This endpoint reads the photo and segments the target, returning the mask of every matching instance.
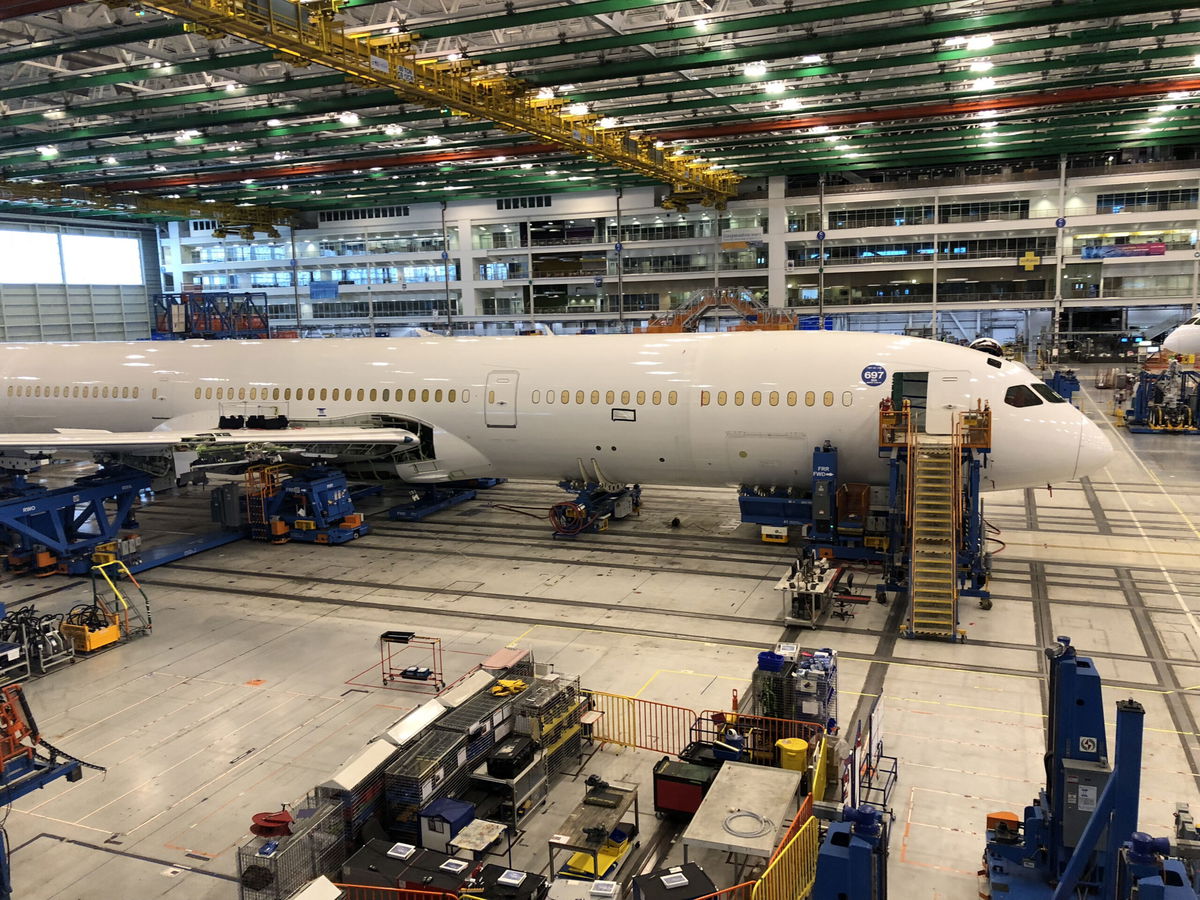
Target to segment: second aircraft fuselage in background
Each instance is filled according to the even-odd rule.
[[[8,434],[82,428],[116,431],[216,429],[219,415],[283,414],[292,420],[353,421],[369,415],[388,415],[431,425],[438,457],[450,456],[459,475],[494,475],[554,479],[579,475],[579,460],[596,461],[609,479],[622,482],[807,486],[811,480],[811,450],[826,439],[840,448],[841,480],[879,483],[886,479],[886,462],[878,456],[878,409],[899,373],[928,373],[927,431],[949,433],[953,413],[985,401],[993,411],[993,448],[983,487],[1001,489],[1059,483],[1102,467],[1112,449],[1094,424],[1068,403],[1058,401],[1026,368],[964,348],[916,338],[846,332],[752,332],[690,334],[551,337],[96,343],[4,345],[0,351],[0,425]]]

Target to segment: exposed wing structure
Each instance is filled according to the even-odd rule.
[[[207,449],[245,447],[261,450],[277,449],[302,453],[308,447],[391,446],[400,447],[418,443],[417,435],[405,429],[352,427],[310,427],[278,429],[239,429],[186,432],[161,430],[129,432],[114,432],[86,429],[62,429],[48,433],[0,434],[0,452],[46,455],[69,449],[123,452],[170,450],[186,450],[201,451]]]

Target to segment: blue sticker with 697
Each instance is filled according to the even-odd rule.
[[[862,382],[869,386],[879,386],[885,383],[887,379],[887,372],[881,365],[875,364],[870,364],[862,370],[861,377]]]

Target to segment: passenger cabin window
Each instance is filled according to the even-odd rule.
[[[410,403],[416,401],[416,390],[411,388],[410,387],[408,394],[408,399]]]
[[[600,400],[600,394],[598,390],[592,390],[590,393],[590,403],[593,405],[598,405]]]
[[[1035,384],[1031,386],[1037,394],[1050,403],[1064,403],[1068,402],[1048,386],[1044,384]]]
[[[334,388],[332,391],[332,401],[339,401],[340,389]]]
[[[470,393],[468,389],[464,389],[462,392],[462,402],[468,403],[470,399]]]
[[[667,400],[668,404],[673,406],[677,404],[678,399],[678,395],[676,391],[670,391],[667,396]]]
[[[426,404],[429,400],[429,391],[427,388],[421,390],[421,402]],[[494,392],[489,394],[489,403],[494,403]]]
[[[735,406],[742,406],[744,402],[744,392],[740,391],[736,391],[734,395],[733,401]]]
[[[1005,393],[1004,402],[1008,405],[1018,408],[1023,408],[1041,405],[1042,401],[1028,385],[1019,384],[1009,387]]]
[[[825,391],[823,397],[823,402],[826,407],[831,407],[834,403],[834,395],[832,391]]]
[[[555,392],[551,390],[546,390],[546,404],[553,404],[555,401]]]
[[[627,406],[630,402],[630,392],[626,390],[621,392],[621,404]]]
[[[533,390],[531,396],[532,403],[536,405],[540,403],[540,390]]]
[[[762,399],[762,395],[760,391],[754,391],[751,395],[751,405],[757,406],[761,405]]]
[[[615,392],[611,390],[607,390],[605,397],[605,401],[606,405],[613,405],[615,402]]]
[[[443,397],[443,389],[436,389],[434,393],[434,401],[441,404]]]
[[[702,390],[700,396],[700,405],[705,406],[709,405],[710,401],[710,392],[706,390]]]
[[[805,405],[810,407],[815,405],[816,396],[814,391],[809,391],[805,393]]]
[[[773,407],[778,406],[780,397],[779,392],[775,391],[771,391],[768,396],[768,401],[769,405]]]
[[[447,397],[449,403],[453,403],[456,402],[456,389],[449,389]]]
[[[725,406],[727,402],[728,397],[726,391],[719,391],[717,395],[717,402],[719,406]]]
[[[575,401],[577,405],[583,405],[585,401],[585,395],[583,390],[577,390],[575,394]]]
[[[652,393],[652,401],[653,405],[660,405],[662,398],[662,392],[657,390]]]
[[[383,389],[382,394],[382,398],[381,398],[383,402],[388,402],[390,398],[390,389]]]
[[[369,402],[376,402],[377,398],[377,389],[373,388],[369,390]],[[359,399],[361,402],[363,392],[361,388],[359,391]]]
[[[842,405],[846,407],[851,406],[853,398],[852,392],[848,391],[844,391],[842,395]]]
[[[646,393],[643,389],[643,391],[638,391],[636,395],[636,401],[637,405],[644,405],[646,400]]]
[[[567,390],[562,390],[560,395],[560,399],[562,404],[566,405],[570,403],[570,392]]]

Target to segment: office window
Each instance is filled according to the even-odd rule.
[[[744,392],[740,391],[734,392],[734,405],[738,406],[742,406],[744,402]]]
[[[671,390],[667,396],[668,404],[673,406],[677,404],[678,396],[677,391]]]
[[[762,395],[760,391],[754,391],[751,396],[751,403],[753,406],[757,406],[761,405]]]
[[[811,407],[815,405],[815,392],[811,391],[805,392],[805,405]]]
[[[823,396],[823,400],[824,406],[829,407],[833,405],[834,401],[834,395],[832,391],[826,391]]]

